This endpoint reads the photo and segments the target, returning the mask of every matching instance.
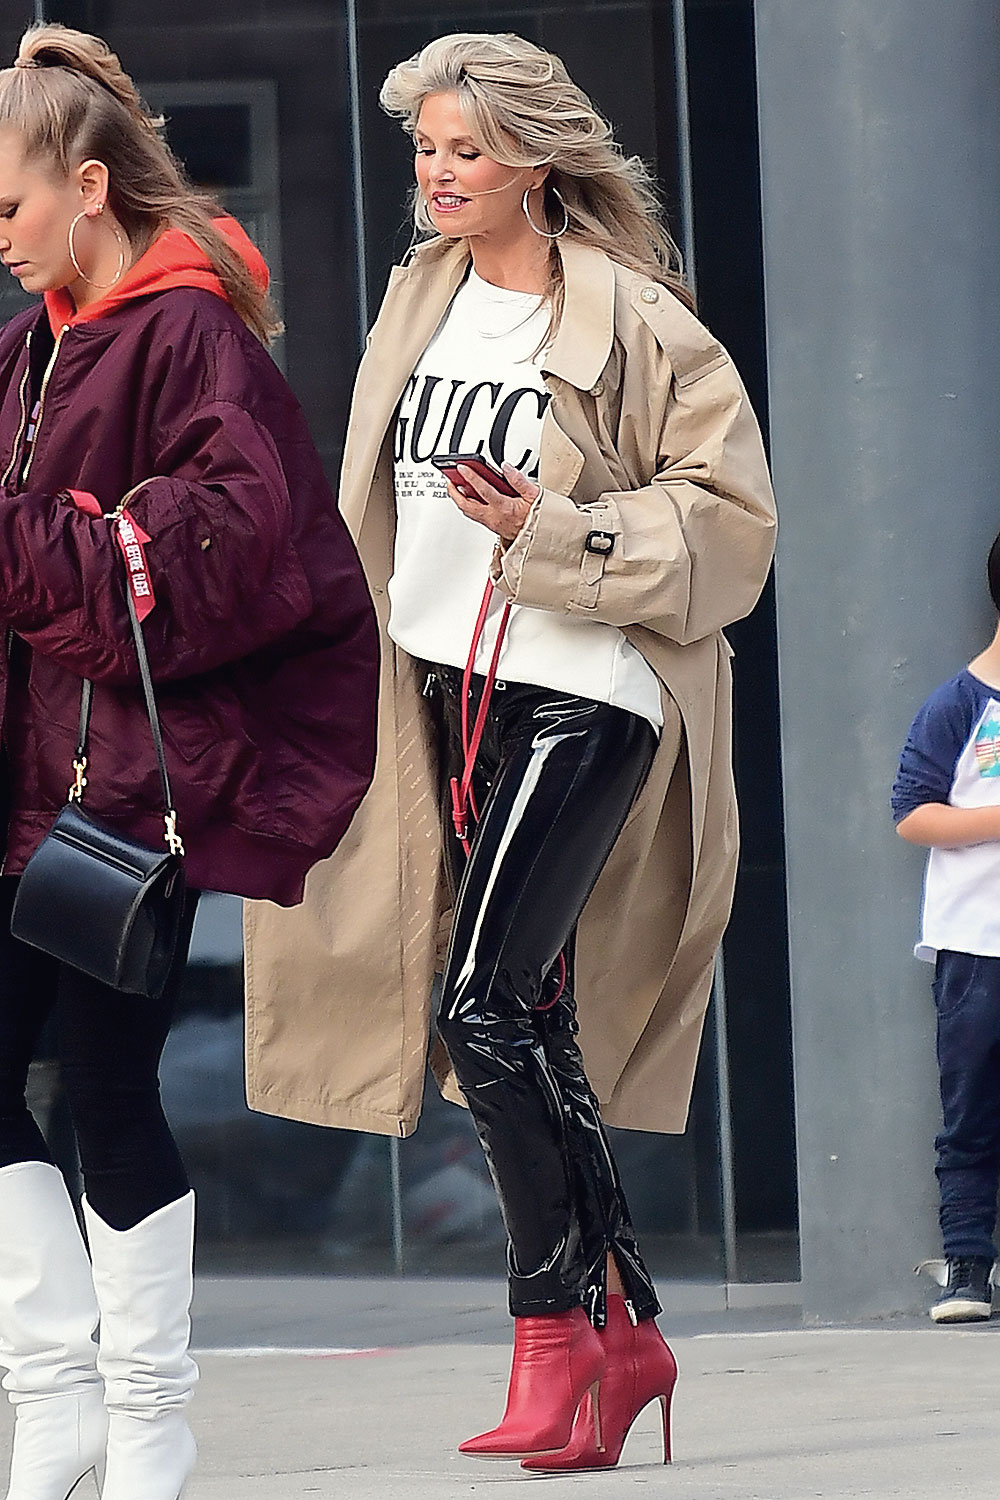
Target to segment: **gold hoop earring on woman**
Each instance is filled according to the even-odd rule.
[[[98,283],[85,274],[77,258],[74,246],[74,233],[81,219],[89,216],[85,210],[77,214],[69,226],[68,239],[69,255],[74,268],[81,279],[97,289],[106,290],[115,286],[124,272],[126,263],[126,247],[123,238],[116,225],[109,222],[108,225],[116,239],[119,251],[119,263],[114,278],[109,283]],[[104,207],[103,203],[98,206],[98,216],[103,215]]]
[[[556,231],[552,232],[539,228],[532,219],[529,208],[529,195],[532,189],[527,187],[522,198],[522,210],[532,230],[540,236],[551,240],[559,237],[567,231],[569,220],[568,211],[564,201],[556,188],[551,186],[551,191],[558,201],[563,212],[564,218],[563,225]]]

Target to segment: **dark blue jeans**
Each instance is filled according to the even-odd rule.
[[[992,1260],[997,1257],[993,1241],[1000,1174],[1000,959],[942,950],[937,957],[934,988],[937,1017],[937,1044],[943,1124],[936,1141],[941,1228],[946,1257],[974,1256]]]

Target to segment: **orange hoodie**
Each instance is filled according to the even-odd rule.
[[[61,328],[101,318],[129,301],[176,287],[194,287],[208,290],[228,302],[228,297],[208,257],[184,230],[169,228],[162,233],[119,281],[102,296],[77,311],[66,287],[44,292],[44,300],[53,334],[58,335]],[[236,220],[227,215],[215,219],[213,223],[243,258],[255,282],[265,290],[269,284],[269,271],[262,255]]]

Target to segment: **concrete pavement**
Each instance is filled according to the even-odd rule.
[[[658,1406],[648,1408],[632,1432],[619,1470],[566,1477],[530,1476],[512,1462],[476,1463],[455,1453],[456,1442],[499,1418],[510,1356],[502,1286],[487,1282],[205,1279],[199,1284],[194,1327],[203,1379],[191,1414],[202,1456],[184,1500],[295,1500],[320,1495],[372,1500],[506,1500],[540,1483],[542,1498],[668,1494],[672,1500],[839,1500],[843,1497],[904,1497],[908,1500],[983,1500],[1000,1489],[1000,1419],[997,1400],[1000,1322],[961,1329],[911,1322],[859,1329],[802,1329],[794,1307],[724,1308],[716,1289],[674,1285],[663,1288],[667,1328],[682,1371],[674,1404],[675,1463],[666,1470],[659,1461]],[[84,1486],[73,1500],[90,1500]],[[2,1413],[4,1443],[10,1419]]]

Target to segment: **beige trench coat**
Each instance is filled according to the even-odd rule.
[[[584,911],[578,937],[577,996],[587,1070],[610,1124],[660,1131],[683,1131],[716,950],[730,912],[738,845],[731,753],[731,653],[720,628],[750,612],[769,572],[775,528],[773,499],[758,426],[726,351],[668,290],[576,243],[559,241],[565,277],[565,312],[542,371],[551,394],[541,438],[540,497],[518,539],[493,561],[497,586],[516,603],[591,617],[621,627],[662,680],[667,726],[680,718],[681,736],[665,732],[652,771]],[[358,375],[346,447],[340,502],[367,571],[383,630],[380,743],[374,784],[335,855],[312,870],[299,908],[249,903],[245,915],[248,1099],[256,1110],[334,1126],[407,1136],[417,1125],[425,1072],[432,986],[445,903],[434,753],[417,664],[385,636],[394,531],[391,443],[395,409],[407,380],[465,274],[466,246],[436,240],[394,271]],[[612,532],[617,540],[608,558],[584,549],[591,530]],[[459,1098],[441,1055],[432,1059],[446,1095]]]

